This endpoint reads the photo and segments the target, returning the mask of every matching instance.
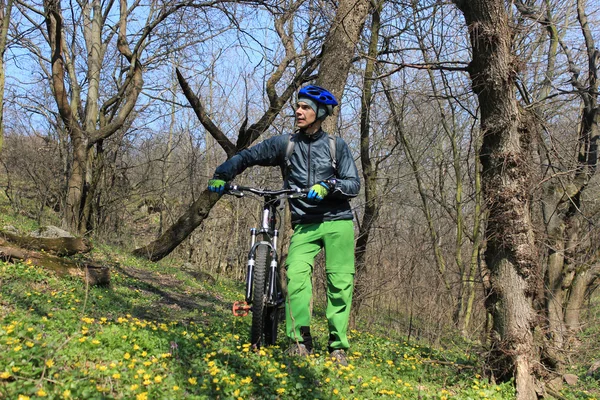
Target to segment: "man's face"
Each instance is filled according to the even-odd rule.
[[[296,120],[298,128],[305,129],[316,121],[316,113],[306,102],[299,101],[297,105],[296,112]]]

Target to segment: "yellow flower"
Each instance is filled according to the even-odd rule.
[[[179,389],[180,388],[176,385],[174,385],[172,389],[174,391],[178,391]]]
[[[62,395],[63,397],[63,398],[67,399],[71,397],[71,391],[67,389],[67,390],[64,391]]]
[[[115,379],[120,379],[121,375],[119,373],[115,373],[111,376]]]
[[[147,400],[148,398],[148,393],[146,392],[142,392],[144,393],[141,393],[136,396],[136,400]]]
[[[36,394],[40,397],[46,397],[47,395],[47,394],[43,389],[39,389]]]
[[[30,400],[30,397],[28,396],[23,395],[19,395],[18,398],[18,400]]]
[[[34,343],[30,341],[27,341],[25,344],[26,346],[30,348],[34,346]]]
[[[189,378],[188,381],[191,385],[196,385],[197,383],[197,379],[195,378]]]
[[[7,379],[11,377],[10,373],[5,371],[5,372],[0,373],[0,379]]]
[[[126,352],[123,357],[125,358],[123,359],[128,359],[126,360],[130,359],[131,356],[130,353]]]
[[[19,352],[22,348],[23,347],[19,345],[17,346],[13,349],[15,352]]]
[[[336,396],[339,392],[339,391],[336,387],[333,391],[333,392]]]
[[[275,391],[279,394],[283,394],[285,392],[285,388],[279,388]]]
[[[12,371],[15,373],[19,371],[20,371],[21,368],[19,367],[14,366],[13,368],[12,366]]]
[[[51,359],[47,360],[46,360],[45,364],[48,368],[52,368],[54,365],[54,361]]]
[[[158,375],[154,378],[155,383],[161,383],[162,381],[162,377]]]

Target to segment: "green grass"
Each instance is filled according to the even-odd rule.
[[[52,398],[99,399],[109,398],[126,399],[376,399],[384,398],[423,399],[509,399],[515,397],[512,384],[493,385],[479,375],[477,360],[466,360],[463,354],[405,342],[402,338],[386,337],[364,331],[351,331],[350,366],[337,366],[325,356],[327,334],[325,322],[318,311],[313,330],[316,337],[316,354],[307,358],[288,357],[284,352],[288,344],[281,333],[280,346],[253,351],[248,344],[249,318],[233,318],[230,304],[243,296],[242,284],[223,280],[209,283],[198,281],[190,273],[164,263],[144,262],[108,248],[94,250],[94,258],[114,266],[110,288],[87,287],[76,278],[60,278],[45,270],[25,263],[0,263],[0,399]],[[593,399],[583,389],[563,394],[568,398]]]

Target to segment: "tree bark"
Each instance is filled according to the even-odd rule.
[[[322,49],[319,73],[317,84],[329,90],[340,102],[341,100],[353,57],[368,14],[371,8],[371,2],[367,0],[339,0],[338,5],[333,23],[326,36]],[[335,132],[337,115],[339,111],[338,106],[334,110],[334,116],[324,120],[323,129],[331,133]]]
[[[531,129],[531,123],[518,106],[515,89],[516,57],[512,50],[513,33],[509,25],[508,14],[504,1],[500,0],[454,1],[463,14],[468,28],[473,57],[468,69],[473,89],[479,100],[483,138],[480,155],[482,166],[482,194],[488,211],[485,258],[490,274],[491,292],[485,303],[494,318],[492,332],[492,371],[501,379],[515,379],[518,400],[537,400],[535,370],[539,358],[534,337],[537,318],[534,303],[539,292],[541,270],[535,241],[530,207],[535,175],[531,164],[532,148],[535,136]]]

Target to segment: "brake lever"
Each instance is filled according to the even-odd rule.
[[[228,192],[228,194],[233,195],[238,198],[244,197],[244,193],[240,191],[232,189],[231,188]]]

